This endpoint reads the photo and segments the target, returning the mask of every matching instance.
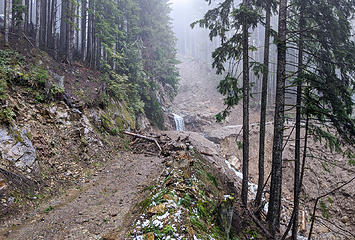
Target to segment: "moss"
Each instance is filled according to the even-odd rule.
[[[6,108],[0,111],[0,122],[7,124],[12,124],[14,120],[15,114],[10,108],[6,107]]]
[[[210,173],[207,173],[207,177],[209,181],[210,180],[215,186],[216,187],[218,187],[218,183],[216,177]]]
[[[102,114],[101,117],[100,116],[102,130],[114,135],[115,131],[114,133],[115,126],[113,121],[111,117],[107,114]]]
[[[207,229],[206,223],[203,222],[199,216],[194,215],[190,216],[190,222],[194,229],[195,230],[199,232],[207,232],[208,227]]]
[[[21,132],[19,130],[15,129],[13,131],[15,140],[18,142],[23,143],[24,141],[21,135]]]

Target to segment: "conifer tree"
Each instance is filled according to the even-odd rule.
[[[216,117],[219,122],[229,115],[231,109],[239,103],[243,97],[243,169],[242,192],[242,204],[247,207],[248,193],[248,173],[249,151],[249,97],[250,93],[249,70],[249,35],[248,30],[250,27],[255,28],[260,20],[261,17],[257,9],[253,9],[251,5],[249,5],[249,1],[243,1],[239,8],[235,8],[235,2],[232,0],[225,0],[216,7],[206,13],[204,18],[192,24],[192,26],[198,24],[202,27],[206,28],[210,30],[210,40],[218,36],[221,40],[221,46],[214,51],[212,56],[214,60],[213,65],[217,70],[217,74],[225,74],[225,78],[220,83],[218,87],[219,92],[226,96],[224,102],[226,109]],[[243,74],[242,88],[239,88],[238,77],[235,70],[230,71],[226,71],[225,64],[228,60],[236,62],[243,60]]]
[[[287,0],[280,0],[279,5],[279,11],[277,48],[278,52],[277,57],[277,77],[276,100],[275,105],[274,130],[272,160],[272,166],[270,190],[270,199],[267,218],[270,228],[273,234],[279,231],[280,225],[282,186],[282,157],[284,125],[285,114],[284,110],[285,106],[285,92],[286,70],[286,50],[287,14]]]

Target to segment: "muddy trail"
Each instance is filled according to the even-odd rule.
[[[140,154],[123,153],[118,155],[115,160],[106,164],[106,166],[96,173],[84,184],[68,190],[66,193],[47,202],[42,204],[36,209],[20,216],[7,221],[2,226],[0,230],[0,239],[92,239],[101,239],[108,232],[115,229],[116,231],[124,228],[129,221],[127,221],[131,214],[131,210],[139,200],[142,194],[142,190],[152,182],[160,174],[162,167],[162,158],[157,156],[147,156]]]

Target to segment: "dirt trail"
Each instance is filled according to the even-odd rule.
[[[49,239],[53,240],[60,239],[83,239],[87,240],[96,239],[100,239],[108,232],[114,229],[120,229],[127,224],[127,218],[130,211],[138,201],[144,187],[149,185],[152,181],[158,177],[162,167],[162,159],[158,157],[148,157],[141,155],[133,155],[129,153],[125,153],[117,157],[115,161],[108,163],[102,171],[94,175],[92,179],[79,188],[75,188],[67,191],[62,197],[57,197],[29,213],[7,222],[0,228],[0,239]]]

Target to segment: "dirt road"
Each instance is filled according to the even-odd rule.
[[[139,200],[142,193],[142,189],[153,182],[160,174],[162,167],[162,159],[158,157],[146,157],[142,155],[133,155],[128,153],[124,153],[113,162],[109,164],[100,172],[94,175],[90,180],[81,186],[68,190],[63,196],[55,198],[29,213],[6,222],[0,229],[0,239],[15,240],[37,239],[56,240],[63,239],[88,240],[99,239],[112,230],[123,229],[128,222],[130,211]]]

